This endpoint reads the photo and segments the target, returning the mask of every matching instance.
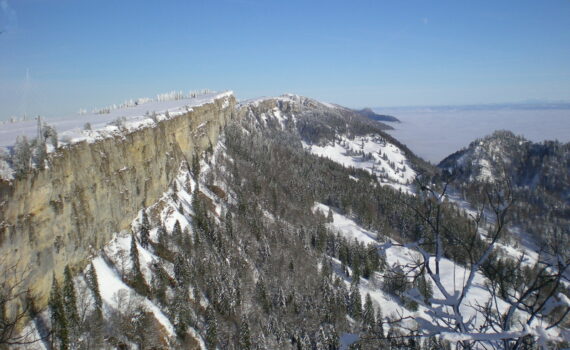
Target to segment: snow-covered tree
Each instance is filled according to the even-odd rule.
[[[13,165],[15,172],[17,176],[22,176],[26,174],[30,171],[31,167],[31,162],[32,152],[31,147],[28,141],[27,137],[23,136],[18,138],[14,146],[13,161]]]

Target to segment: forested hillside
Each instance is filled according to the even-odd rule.
[[[442,161],[439,167],[445,170],[446,179],[453,181],[463,197],[473,203],[480,203],[482,184],[496,182],[509,187],[516,199],[511,210],[514,227],[526,232],[539,248],[547,250],[555,254],[560,253],[568,257],[570,244],[570,144],[565,144],[555,141],[546,141],[542,143],[534,143],[507,131],[498,131],[488,137],[472,142],[468,148],[457,152]]]

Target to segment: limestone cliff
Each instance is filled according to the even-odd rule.
[[[91,143],[81,142],[58,150],[50,156],[49,169],[34,172],[27,177],[9,182],[0,182],[0,255],[8,258],[5,263],[28,267],[31,273],[28,279],[29,286],[40,295],[39,304],[45,306],[53,272],[60,276],[66,264],[81,266],[90,255],[108,242],[114,232],[129,228],[129,224],[140,209],[156,201],[174,177],[183,161],[190,163],[193,155],[216,143],[219,134],[226,122],[237,115],[235,111],[235,99],[232,95],[221,97],[179,116],[160,122],[154,126],[140,129],[119,137],[108,138]]]

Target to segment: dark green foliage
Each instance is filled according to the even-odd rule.
[[[173,227],[172,235],[175,241],[176,240],[180,240],[182,236],[182,230],[180,224],[178,220],[177,219]]]
[[[206,342],[208,350],[215,349],[218,343],[218,333],[216,316],[213,307],[209,306],[206,311]]]
[[[225,233],[231,238],[233,238],[234,234],[233,225],[233,221],[232,223],[233,217],[231,211],[227,211],[225,217]]]
[[[32,150],[30,144],[25,136],[23,136],[18,138],[14,147],[14,152],[12,157],[13,165],[16,176],[23,176],[29,172],[31,168],[31,164]]]
[[[161,225],[160,224],[157,228],[157,242],[154,246],[155,254],[165,259],[170,260],[170,251],[168,235],[165,228]]]
[[[262,307],[263,310],[268,313],[270,311],[271,305],[268,295],[267,290],[265,283],[263,279],[259,279],[256,284],[255,293],[255,297]]]
[[[70,329],[77,328],[79,323],[79,316],[77,306],[77,299],[72,275],[69,266],[66,266],[64,272],[63,297],[63,302],[65,314]]]
[[[64,307],[62,293],[54,274],[53,279],[52,286],[48,303],[49,307],[53,333],[53,341],[60,350],[68,350],[70,345],[69,340],[69,329]]]
[[[411,289],[412,285],[411,281],[409,280],[407,276],[404,272],[399,266],[395,266],[388,269],[384,275],[384,281],[382,289],[387,292],[402,298],[407,290]],[[418,306],[412,306],[413,309]]]
[[[248,322],[245,319],[241,324],[239,330],[239,338],[238,349],[241,350],[248,350],[252,349],[251,336]]]
[[[192,158],[191,170],[193,175],[195,179],[198,179],[200,172],[200,159],[199,155],[195,153]]]
[[[87,333],[88,335],[83,337],[88,343],[96,345],[103,343],[103,332],[104,326],[103,307],[103,303],[99,288],[99,285],[97,273],[93,265],[91,264],[85,276],[86,283],[91,292],[94,302],[94,309],[91,315],[86,315],[85,319],[79,321],[84,323],[80,328],[86,328]]]
[[[129,277],[129,283],[139,294],[144,295],[149,295],[149,288],[143,276],[141,269],[139,257],[138,249],[136,241],[134,234],[131,235],[131,240],[130,255],[132,266]]]
[[[147,248],[149,244],[149,238],[150,224],[145,210],[142,211],[142,216],[140,228],[140,243],[143,248]]]
[[[349,312],[350,316],[359,321],[362,317],[362,303],[360,291],[359,286],[359,280],[354,278],[352,282],[351,282],[349,298]]]
[[[141,274],[139,256],[138,250],[135,237],[133,234],[131,237],[130,255],[132,264],[132,272],[133,276],[135,276]]]
[[[101,296],[99,288],[98,278],[97,273],[92,263],[90,265],[86,279],[88,285],[92,292],[95,304],[95,306],[98,311],[98,312],[102,312],[102,305],[103,305]]]
[[[367,293],[365,300],[365,302],[362,314],[362,321],[363,327],[366,332],[372,332],[373,329],[376,323],[375,317],[375,313],[370,294]]]

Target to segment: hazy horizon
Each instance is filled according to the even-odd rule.
[[[399,119],[402,123],[388,123],[396,129],[388,132],[411,149],[416,154],[435,165],[449,155],[467,146],[476,139],[489,135],[497,130],[509,130],[534,142],[541,142],[545,140],[557,140],[565,143],[570,141],[570,107],[563,109],[490,109],[483,110],[469,109],[431,109],[404,108],[394,109],[374,109],[377,113],[393,115]]]
[[[562,0],[543,2],[525,0],[514,3],[489,1],[471,2],[444,1],[433,3],[416,0],[404,2],[365,1],[354,3],[339,1],[288,1],[222,0],[217,2],[171,1],[161,3],[133,1],[72,1],[0,0],[0,119],[24,115],[69,115],[75,112],[174,90],[234,90],[240,99],[278,95],[289,92],[350,107],[487,104],[541,99],[570,100],[570,2]]]

